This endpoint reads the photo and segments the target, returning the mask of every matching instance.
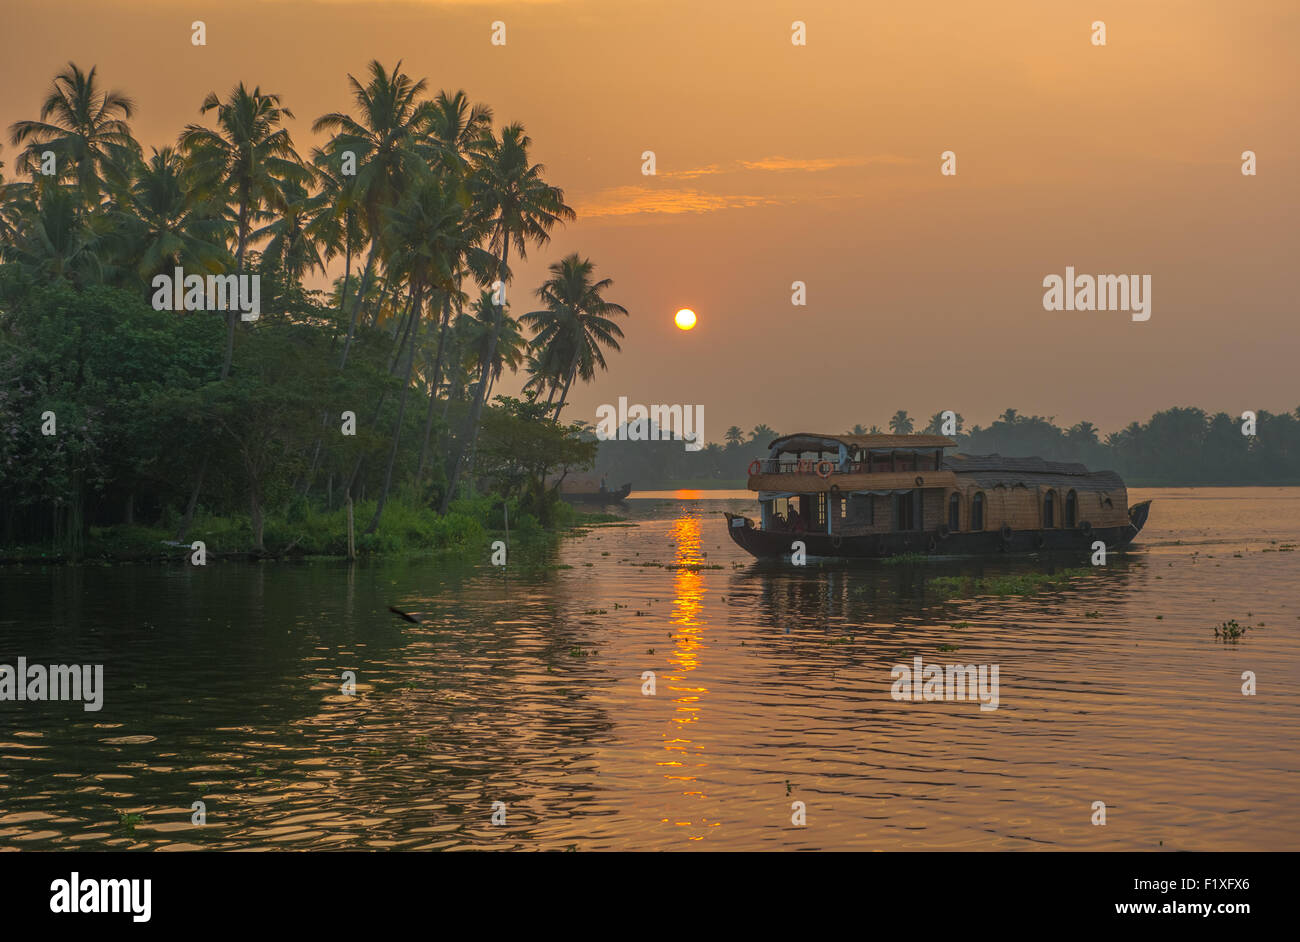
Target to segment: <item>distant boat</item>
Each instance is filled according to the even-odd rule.
[[[617,489],[609,489],[603,480],[589,477],[567,477],[559,483],[559,493],[562,499],[572,503],[597,504],[611,504],[620,502],[628,496],[633,485],[626,483]]]
[[[562,489],[559,495],[566,501],[577,503],[600,504],[609,504],[621,502],[629,495],[632,486],[629,482],[616,490],[599,490],[592,492],[567,492]]]
[[[1090,550],[1097,540],[1112,550],[1130,543],[1147,521],[1150,500],[1126,508],[1127,490],[1120,476],[1110,471],[1089,472],[1082,464],[988,455],[943,455],[957,444],[947,437],[934,435],[828,435],[800,432],[771,442],[769,459],[751,462],[747,486],[758,494],[760,520],[726,512],[730,536],[741,548],[758,557],[790,556],[794,540],[802,541],[809,556],[870,558],[912,553],[954,555],[1033,552],[1045,550]]]

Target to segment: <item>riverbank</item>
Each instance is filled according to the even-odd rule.
[[[347,509],[323,510],[300,502],[265,519],[262,548],[255,546],[250,518],[242,515],[224,516],[197,515],[183,543],[176,541],[176,527],[124,525],[90,528],[82,544],[74,549],[44,544],[0,546],[0,564],[97,564],[181,561],[191,557],[199,541],[207,558],[270,559],[295,558],[347,559]],[[446,515],[398,500],[389,500],[375,533],[363,533],[375,510],[375,500],[358,502],[353,508],[355,549],[358,557],[447,555],[466,558],[490,552],[490,541],[509,535],[511,540],[535,541],[573,532],[592,525],[621,522],[624,518],[614,514],[581,512],[561,502],[549,508],[549,525],[543,525],[535,515],[521,512],[512,500],[508,520],[501,500],[481,497],[453,502]]]

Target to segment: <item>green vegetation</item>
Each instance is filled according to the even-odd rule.
[[[1240,625],[1236,620],[1229,620],[1222,623],[1214,629],[1215,637],[1221,640],[1225,643],[1237,643],[1244,635],[1248,628]]]
[[[350,79],[354,110],[318,117],[311,129],[331,136],[307,157],[296,150],[288,125],[295,117],[278,96],[240,83],[224,97],[210,93],[175,143],[146,156],[131,134],[134,102],[72,63],[56,77],[37,117],[10,127],[17,178],[0,177],[0,555],[81,558],[166,553],[161,541],[204,540],[214,552],[343,554],[346,550],[346,503],[352,502],[357,552],[450,550],[478,542],[509,506],[511,530],[563,527],[569,515],[554,490],[553,471],[590,468],[597,446],[560,418],[574,381],[590,382],[619,348],[625,309],[603,297],[612,283],[576,252],[554,262],[535,293],[539,308],[513,317],[506,301],[511,255],[546,246],[554,228],[576,216],[530,156],[532,141],[518,123],[494,129],[491,109],[456,91],[427,96],[425,82],[372,61],[367,75]],[[203,276],[257,277],[260,315],[245,322],[229,302],[206,311]],[[522,398],[491,394],[506,369],[528,374]],[[306,288],[333,263],[343,269],[328,293]],[[184,283],[165,283],[180,268]]]
[[[929,557],[925,553],[909,552],[887,557],[882,560],[883,565],[897,565],[919,563],[927,561]]]
[[[1052,573],[1022,573],[980,577],[958,577],[940,576],[927,581],[927,589],[944,598],[962,597],[1028,595],[1047,588],[1066,585],[1073,579],[1081,578],[1090,574],[1090,570],[1082,568],[1071,568]],[[954,627],[965,627],[963,622]]]

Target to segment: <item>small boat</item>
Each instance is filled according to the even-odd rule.
[[[1089,551],[1100,541],[1111,551],[1130,543],[1146,523],[1150,500],[1126,508],[1127,490],[1118,473],[1089,470],[1081,464],[989,455],[944,454],[957,443],[939,435],[833,435],[798,433],[773,440],[768,458],[750,463],[747,486],[758,494],[760,520],[725,512],[731,539],[752,555],[765,558],[791,555],[793,542],[802,541],[807,556],[877,558],[909,553],[970,555],[1058,550]]]
[[[611,504],[621,502],[629,495],[632,486],[629,482],[616,489],[609,489],[604,481],[589,477],[566,477],[558,483],[559,494],[562,499],[572,503],[595,504]]]

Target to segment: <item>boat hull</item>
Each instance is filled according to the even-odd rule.
[[[1131,542],[1145,523],[1149,501],[1130,508],[1130,523],[1122,526],[1090,528],[1087,532],[1078,528],[1068,529],[956,532],[945,535],[939,531],[901,531],[853,536],[841,536],[815,532],[771,531],[755,528],[749,518],[727,512],[728,531],[735,544],[758,558],[777,558],[791,555],[793,541],[803,541],[807,556],[837,558],[882,558],[906,554],[974,556],[1048,552],[1090,552],[1095,542],[1103,542],[1108,551],[1121,548]]]

